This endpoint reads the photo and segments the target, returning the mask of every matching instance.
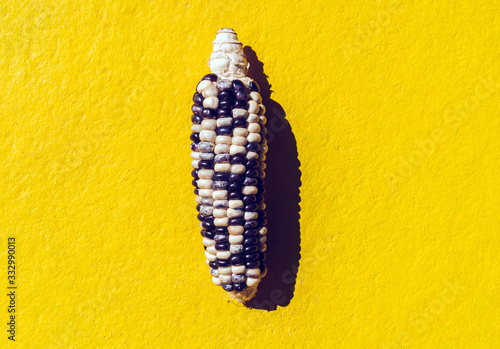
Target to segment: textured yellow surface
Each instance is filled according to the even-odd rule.
[[[499,217],[500,8],[497,2],[479,0],[472,2],[410,0],[327,2],[303,1],[45,1],[3,0],[0,9],[0,123],[1,253],[4,273],[2,287],[6,295],[7,236],[16,236],[18,296],[16,344],[11,343],[3,330],[1,346],[27,348],[265,348],[491,348],[500,346],[499,291]],[[190,176],[189,137],[191,96],[199,79],[209,71],[206,63],[218,28],[234,27],[252,60],[254,74],[262,73],[262,61],[273,95],[261,75],[272,132],[269,157],[269,273],[259,299],[248,308],[229,302],[224,292],[212,284],[203,255]],[[0,320],[7,329],[7,295],[0,298]]]

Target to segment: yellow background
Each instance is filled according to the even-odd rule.
[[[489,1],[466,2],[413,0],[320,2],[308,1],[37,1],[6,0],[0,6],[0,118],[1,259],[7,264],[7,235],[17,238],[17,346],[21,348],[266,348],[491,348],[500,346],[499,293],[499,187],[500,4]],[[208,70],[206,63],[218,28],[234,27],[241,41],[254,49],[274,92],[271,97],[285,111],[300,163],[300,263],[293,298],[273,311],[245,308],[229,302],[221,289],[212,285],[203,254],[190,175],[190,104],[195,85]],[[268,245],[276,251],[288,232],[270,230]],[[0,319],[6,329],[8,298],[0,298]],[[271,201],[279,202],[280,182],[274,181]],[[294,218],[274,205],[274,217]],[[1,346],[11,345],[2,330]],[[285,149],[276,139],[269,148]],[[297,221],[275,225],[298,227]],[[2,285],[6,293],[7,277],[5,270]]]

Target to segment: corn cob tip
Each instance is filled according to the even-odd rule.
[[[230,296],[235,299],[241,303],[242,303],[251,299],[255,296],[256,291],[257,293],[257,288],[255,287],[249,287],[242,291],[235,291],[229,292]]]
[[[212,73],[217,75],[222,78],[241,78],[245,77],[249,66],[247,62],[246,57],[243,51],[243,44],[239,41],[236,32],[232,29],[228,28],[224,28],[219,30],[213,43],[213,51],[208,63]]]

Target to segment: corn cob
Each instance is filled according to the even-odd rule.
[[[212,73],[204,76],[198,84],[193,98],[192,115],[191,153],[197,207],[206,259],[214,284],[219,285],[233,297],[242,302],[251,299],[257,291],[257,286],[267,271],[264,264],[266,247],[266,226],[263,182],[267,147],[266,143],[265,112],[258,83],[246,76],[248,65],[241,43],[232,29],[221,29],[217,33],[209,63]]]

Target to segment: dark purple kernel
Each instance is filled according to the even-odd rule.
[[[228,220],[228,224],[231,226],[242,226],[245,222],[245,220],[244,219],[240,217],[235,217],[237,218],[231,218]]]
[[[258,210],[259,205],[254,203],[255,204],[252,204],[245,206],[244,211],[247,212],[254,212]]]
[[[213,181],[212,185],[212,189],[216,190],[217,189],[226,189],[228,185],[228,182],[226,181]]]
[[[244,176],[242,174],[232,173],[230,174],[229,175],[229,182],[233,183],[234,182],[240,183],[241,182],[244,180]]]
[[[244,256],[240,255],[234,255],[236,256],[232,256],[229,261],[231,265],[241,265],[245,263],[245,261]]]
[[[253,186],[257,184],[258,182],[256,178],[252,177],[245,177],[244,182],[243,180],[243,185],[246,186]]]
[[[230,108],[228,109],[232,108],[233,104],[233,101],[231,100],[221,100],[219,103],[219,108]]]
[[[216,263],[211,261],[208,263],[208,264],[210,268],[217,269],[218,267]]]
[[[232,131],[232,127],[221,127],[216,129],[216,134],[219,135],[230,135]]]
[[[258,250],[258,245],[253,245],[251,246],[245,247],[244,251],[246,255],[247,254],[251,254],[256,253]],[[259,257],[258,252],[257,254],[257,258]]]
[[[236,91],[236,100],[240,100],[247,101],[248,99],[248,94],[243,90],[238,90],[240,91]]]
[[[191,121],[195,124],[201,124],[201,123],[203,119],[201,116],[194,114],[191,117]]]
[[[194,179],[198,179],[199,177],[198,175],[199,169],[196,169],[192,170],[191,174]]]
[[[246,248],[246,246],[254,245],[258,243],[258,239],[255,237],[251,237],[249,238],[245,238],[243,244]]]
[[[250,220],[245,222],[244,227],[246,229],[250,229],[255,228],[259,225],[258,224],[257,220]]]
[[[203,103],[204,98],[203,98],[202,94],[201,94],[197,92],[193,95],[193,102],[197,105],[202,105]]]
[[[192,185],[195,187],[197,187],[197,179],[193,179],[192,181]]]
[[[246,159],[246,156],[243,154],[237,154],[232,156],[230,161],[232,165],[233,164],[241,164],[245,163]]]
[[[260,252],[259,255],[259,260],[262,262],[266,260],[266,254],[262,252]]]
[[[246,147],[247,151],[258,152],[260,149],[260,145],[256,142],[249,142],[251,143],[247,143]]]
[[[196,206],[196,210],[199,212],[201,208],[201,205],[199,204],[197,205]]]
[[[258,211],[258,215],[259,219],[265,218],[267,215],[265,211]]]
[[[229,291],[227,292],[233,291],[234,287],[233,284],[222,284],[222,288],[226,291]]]
[[[216,243],[215,246],[216,250],[221,251],[228,251],[230,247],[230,244],[228,243]]]
[[[199,194],[199,189],[197,188],[194,189],[194,194],[197,195]]]
[[[218,202],[214,202],[213,207],[216,208],[227,208],[227,204],[222,203]]]
[[[220,180],[227,181],[229,179],[229,175],[228,173],[220,172],[215,172],[213,176],[213,180]],[[214,158],[217,159],[217,156],[222,155],[229,155],[227,154],[219,154]],[[217,162],[216,160],[215,162]]]
[[[196,142],[196,143],[200,142],[199,135],[199,133],[191,133],[190,137],[191,141]]]
[[[197,143],[194,143],[194,142],[190,144],[190,149],[195,152],[199,151],[198,150],[198,146]]]
[[[262,188],[263,184],[264,186],[264,181],[260,178],[256,178],[257,182],[257,183],[256,185]]]
[[[237,100],[234,104],[235,109],[236,108],[247,109],[248,107],[248,103],[245,101],[241,100]]]
[[[215,230],[216,233],[219,234],[227,234],[228,232],[227,227],[216,227]]]
[[[246,195],[248,196],[244,196],[242,200],[244,204],[248,204],[252,203],[256,201],[256,196],[254,195]]]
[[[215,235],[214,239],[216,243],[223,243],[228,241],[228,235],[226,234],[219,234]]]
[[[260,261],[258,260],[255,260],[251,261],[245,263],[246,268],[249,268],[250,269],[259,267],[260,263]]]
[[[267,224],[267,219],[260,219],[258,220],[259,226],[266,226]]]
[[[247,124],[246,120],[242,118],[238,118],[236,119],[235,119],[233,123],[233,127],[245,127],[246,129]]]
[[[236,192],[241,191],[241,184],[239,183],[234,182],[230,184],[228,190],[231,192]]]
[[[248,160],[246,164],[246,168],[258,168],[260,164],[259,164],[258,160]]]
[[[252,253],[254,254],[249,254],[245,255],[245,258],[247,262],[250,261],[254,260],[258,260],[259,256],[259,253]]]
[[[266,270],[266,266],[265,265],[261,263],[260,267],[259,265],[260,274],[264,274],[265,270]]]
[[[247,229],[249,230],[245,230],[243,236],[246,238],[253,237],[257,235],[258,233],[257,229]]]
[[[229,260],[227,260],[217,259],[216,262],[217,266],[222,267],[228,267],[230,265]]]
[[[238,284],[242,283],[246,281],[246,276],[242,274],[233,274],[232,276],[232,280],[234,283],[238,283]]]
[[[200,160],[198,164],[199,168],[202,169],[212,169],[214,164],[213,165],[213,161],[205,160]]]
[[[258,84],[254,81],[251,81],[248,86],[251,91],[253,91],[260,92],[260,88]]]
[[[201,115],[202,111],[203,111],[203,107],[199,105],[196,105],[196,104],[192,106],[192,112],[197,115]]]
[[[202,81],[204,80],[208,80],[214,82],[218,81],[216,80],[218,79],[216,74],[209,74],[205,75],[202,79]]]
[[[215,227],[214,223],[212,222],[208,222],[206,221],[201,223],[203,228],[206,229],[214,229]]]
[[[205,118],[212,119],[216,118],[217,113],[214,109],[210,109],[206,108],[204,110],[203,108],[201,115]]]
[[[257,203],[261,203],[264,199],[263,195],[259,194],[257,194],[256,197],[256,201]]]
[[[239,283],[238,285],[238,283],[233,285],[235,291],[243,291],[245,290],[247,286],[246,283]]]
[[[243,195],[239,192],[230,192],[228,195],[229,200],[240,200],[242,196]],[[198,190],[200,189],[196,189],[194,190]]]
[[[205,221],[205,216],[204,216],[200,214],[198,214],[197,217],[198,220],[202,222]]]
[[[235,92],[232,90],[224,90],[220,92],[218,96],[219,100],[225,100],[234,101],[236,96],[235,97]]]
[[[262,138],[267,135],[268,131],[267,133],[267,128],[263,127],[264,128],[261,128],[260,134],[262,137]]]
[[[214,220],[214,216],[212,215],[208,216],[205,216],[205,221],[209,222],[213,222]]]
[[[232,86],[234,90],[244,90],[245,88],[245,86],[243,82],[239,80],[233,80],[232,82]]]
[[[204,230],[202,228],[201,232],[201,236],[203,236],[203,234]]]
[[[217,154],[214,158],[214,162],[217,163],[226,163],[230,162],[231,157],[230,154],[225,153],[223,154]],[[220,174],[226,174],[227,176],[227,173],[220,172]],[[217,172],[216,174],[218,174]],[[215,176],[215,174],[213,175]],[[215,179],[215,177],[213,178]]]
[[[215,232],[212,230],[207,229],[205,230],[204,231],[203,236],[210,239],[213,239],[215,235]]]
[[[232,113],[230,109],[224,108],[223,110],[222,108],[217,110],[217,117],[227,117],[232,115]]]

